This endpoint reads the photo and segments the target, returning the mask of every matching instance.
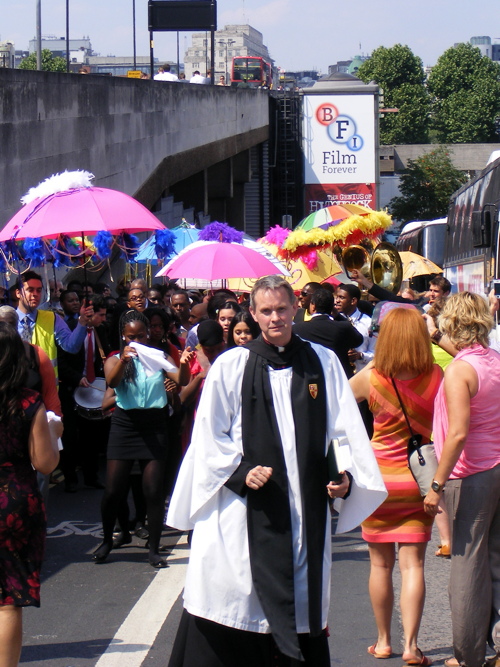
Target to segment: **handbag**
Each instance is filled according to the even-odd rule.
[[[407,465],[420,490],[420,494],[425,497],[429,491],[437,469],[438,463],[433,443],[422,444],[422,435],[414,433],[411,427],[408,416],[398,390],[394,379],[391,380],[402,409],[410,434],[407,446]]]

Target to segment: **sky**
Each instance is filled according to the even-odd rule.
[[[433,65],[441,54],[455,43],[468,41],[471,36],[488,35],[495,41],[500,41],[498,0],[483,0],[477,3],[470,0],[354,0],[306,0],[218,0],[218,25],[248,23],[261,32],[276,65],[290,71],[312,69],[327,73],[329,65],[362,53],[368,55],[379,46],[389,47],[397,43],[406,44],[422,59],[424,66]],[[101,55],[129,56],[133,54],[132,0],[68,0],[70,16],[70,38],[77,39],[88,36],[95,52]],[[36,0],[3,0],[0,15],[0,41],[13,41],[17,49],[28,50],[29,42],[35,35],[35,18]],[[65,36],[66,0],[41,0],[43,35]],[[149,34],[147,28],[147,0],[135,0],[137,55],[149,56]],[[154,36],[154,52],[157,59],[176,61],[176,34],[156,32]],[[180,60],[191,42],[189,33],[180,33]]]

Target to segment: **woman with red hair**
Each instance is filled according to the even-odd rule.
[[[430,660],[418,649],[417,640],[425,598],[424,562],[427,543],[431,538],[432,518],[424,512],[422,497],[407,465],[407,445],[411,434],[403,410],[404,406],[413,434],[421,434],[423,444],[430,442],[434,400],[442,378],[442,369],[433,362],[430,339],[424,320],[415,308],[396,308],[387,314],[382,323],[373,362],[351,379],[350,383],[357,401],[367,400],[374,417],[374,432],[372,444],[388,493],[387,499],[362,525],[362,537],[368,542],[371,566],[369,584],[369,591],[378,631],[377,642],[367,649],[375,658],[388,658],[392,655],[391,638],[391,623],[394,600],[392,577],[398,544],[398,558],[402,581],[400,602],[405,644],[402,659],[409,665],[431,665]]]

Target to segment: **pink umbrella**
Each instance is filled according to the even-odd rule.
[[[164,225],[147,209],[137,201],[125,193],[111,189],[95,187],[85,187],[83,188],[66,190],[35,199],[24,205],[11,219],[0,232],[0,243],[11,239],[18,240],[29,238],[55,238],[61,235],[73,236],[82,234],[91,235],[103,230],[115,234],[122,232],[133,233],[144,231],[165,229]]]
[[[166,264],[156,275],[174,278],[184,278],[199,279],[211,281],[234,278],[259,278],[263,276],[286,273],[286,269],[274,263],[258,252],[239,243],[225,243],[214,241],[200,241],[189,246],[176,257]]]

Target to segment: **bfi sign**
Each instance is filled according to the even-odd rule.
[[[352,95],[344,94],[320,95],[304,93],[304,105],[303,146],[305,166],[305,214],[336,203],[360,203],[375,209],[376,175],[375,145],[376,131],[375,124],[377,120],[375,113],[374,95],[370,93]]]

